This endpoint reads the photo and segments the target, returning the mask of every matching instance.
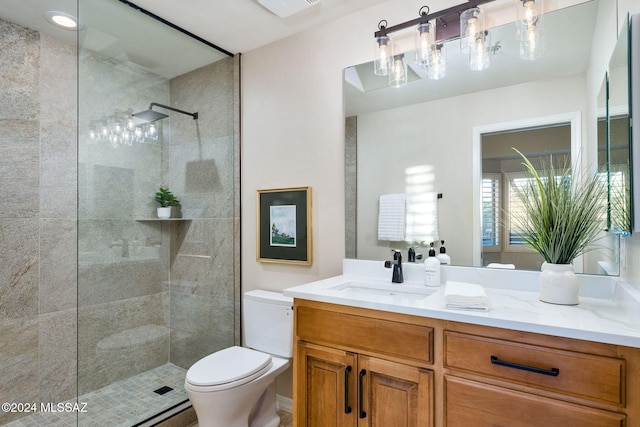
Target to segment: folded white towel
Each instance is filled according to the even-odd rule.
[[[491,263],[487,265],[488,268],[503,269],[515,269],[515,265],[513,264],[492,263]]]
[[[446,281],[443,293],[443,303],[446,308],[451,309],[475,311],[488,311],[489,307],[489,302],[487,296],[483,287],[476,284],[462,282]]]
[[[390,194],[380,196],[379,203],[378,232],[378,240],[399,241],[405,241],[406,203],[406,194]]]

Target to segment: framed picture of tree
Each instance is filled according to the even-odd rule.
[[[311,230],[311,186],[294,188],[262,190],[257,190],[257,261],[262,262],[297,264],[304,265],[311,265],[312,261]]]

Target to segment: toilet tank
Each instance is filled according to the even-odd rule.
[[[245,345],[250,348],[285,358],[291,358],[293,354],[293,299],[278,292],[259,290],[254,290],[244,293],[243,304],[243,322]]]

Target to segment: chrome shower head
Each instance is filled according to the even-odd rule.
[[[163,119],[170,116],[153,110],[154,106],[166,109],[184,114],[192,116],[194,120],[198,119],[198,112],[190,113],[182,110],[156,103],[151,103],[148,109],[137,113],[133,113],[132,116],[138,118],[147,122],[152,122]]]

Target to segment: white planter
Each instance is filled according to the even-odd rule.
[[[157,217],[161,219],[164,219],[171,218],[171,215],[172,207],[158,207],[157,210]]]
[[[544,262],[542,266],[539,278],[539,299],[544,302],[563,305],[577,305],[579,302],[579,289],[576,275],[571,264],[552,264]]]

